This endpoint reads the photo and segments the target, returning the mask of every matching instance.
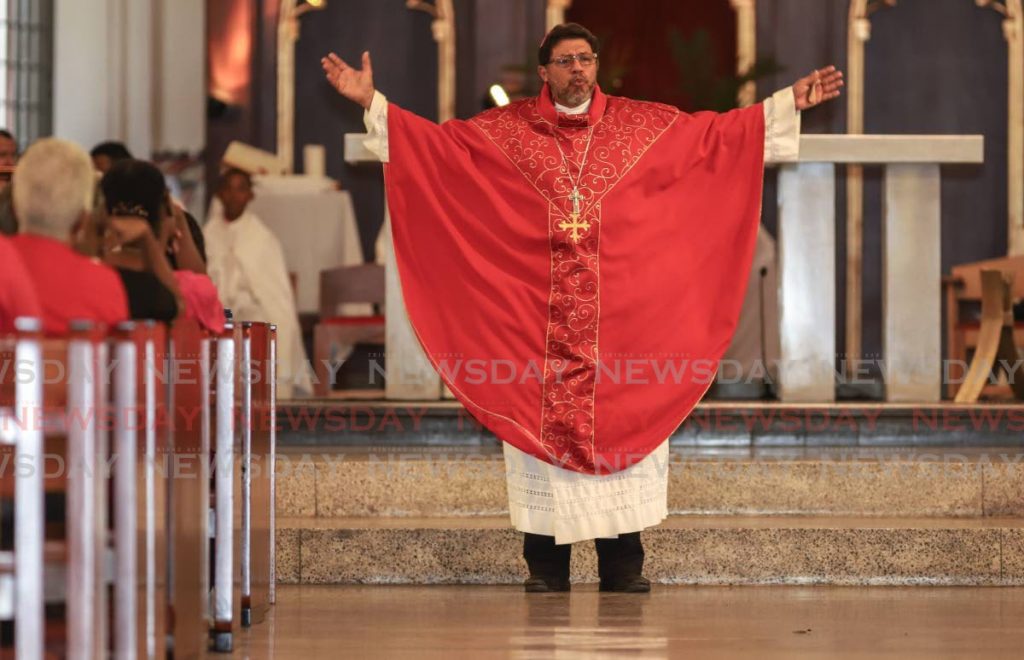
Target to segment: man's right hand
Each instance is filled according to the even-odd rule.
[[[334,53],[322,59],[322,64],[327,80],[341,95],[350,100],[357,103],[365,109],[369,109],[375,91],[372,74],[372,67],[368,50],[362,54],[362,70],[355,70]]]

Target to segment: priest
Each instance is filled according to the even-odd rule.
[[[278,341],[277,395],[279,399],[299,398],[312,395],[311,374],[303,343],[292,289],[282,247],[272,232],[248,207],[254,197],[251,179],[247,173],[238,169],[229,169],[221,177],[216,200],[220,203],[211,205],[203,233],[208,259],[208,272],[216,287],[225,306],[231,310],[234,321],[266,322],[276,324]]]
[[[370,147],[383,161],[396,258],[409,317],[428,358],[464,406],[504,442],[511,524],[525,534],[524,554],[530,574],[524,585],[529,592],[568,591],[571,542],[596,539],[601,590],[647,592],[640,531],[661,522],[667,515],[668,439],[708,389],[738,321],[759,224],[764,161],[797,158],[800,111],[839,96],[843,75],[832,66],[818,70],[756,106],[725,113],[684,113],[670,106],[605,95],[596,83],[599,62],[598,41],[585,27],[570,23],[551,29],[539,48],[541,95],[487,111],[471,119],[437,125],[389,103],[374,87],[369,53],[357,70],[332,53],[321,61],[328,81],[340,94],[364,107]]]

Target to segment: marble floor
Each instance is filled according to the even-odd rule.
[[[244,658],[523,658],[609,658],[623,656],[661,658],[901,658],[1024,658],[1024,588],[854,587],[730,587],[658,586],[648,595],[600,594],[594,584],[575,585],[572,594],[525,594],[513,586],[279,586],[277,603],[266,621],[237,635],[235,657]]]

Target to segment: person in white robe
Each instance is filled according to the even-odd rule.
[[[208,260],[208,272],[217,287],[225,307],[231,310],[233,321],[267,322],[276,324],[278,345],[277,397],[283,399],[312,395],[311,369],[303,345],[293,292],[280,242],[269,229],[248,207],[253,198],[252,183],[247,173],[236,169],[227,171],[222,177],[217,194],[217,203],[212,204],[203,230]]]

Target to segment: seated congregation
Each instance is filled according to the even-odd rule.
[[[206,239],[198,223],[173,199],[161,170],[152,163],[132,158],[123,146],[107,142],[88,153],[73,143],[48,137],[33,144],[9,168],[13,174],[0,184],[0,461],[0,543],[0,652],[24,657],[65,656],[74,648],[83,657],[127,657],[194,656],[207,650],[230,651],[240,627],[259,623],[273,598],[273,471],[260,465],[274,465],[274,414],[278,328],[257,303],[234,319],[217,289],[227,280],[257,302],[266,295],[256,282],[248,282],[231,259],[220,259],[216,277],[207,271]],[[221,193],[241,175],[229,172]]]

